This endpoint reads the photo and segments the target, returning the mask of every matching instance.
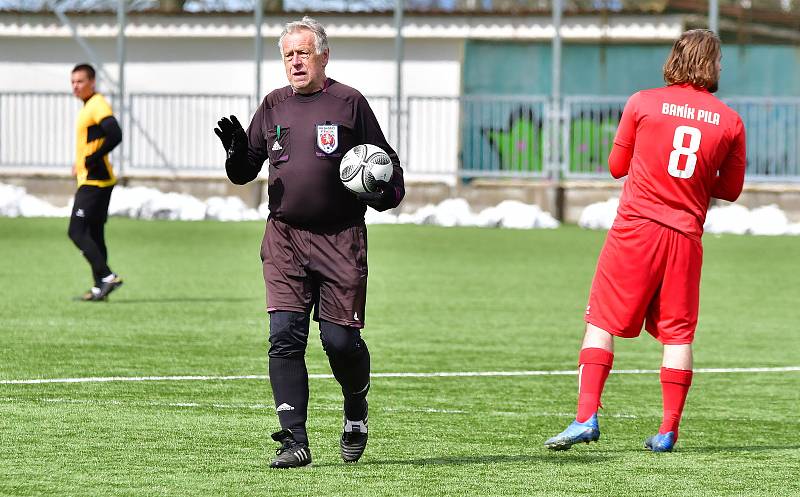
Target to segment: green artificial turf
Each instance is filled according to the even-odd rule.
[[[800,438],[800,371],[750,373],[697,373],[688,402],[676,453],[655,455],[642,449],[643,439],[657,430],[661,414],[658,374],[612,374],[605,389],[600,442],[561,453],[548,452],[541,444],[572,421],[576,395],[576,376],[373,377],[370,399],[370,443],[357,465],[344,465],[338,455],[342,397],[334,379],[312,377],[309,427],[314,463],[309,469],[278,471],[267,468],[275,446],[268,435],[278,428],[267,379],[207,379],[21,384],[0,383],[0,495],[82,495],[468,496],[799,496]],[[66,236],[65,219],[0,219],[0,380],[111,377],[265,375],[267,342],[263,284],[259,256],[263,223],[137,221],[113,218],[106,228],[112,268],[124,276],[125,284],[106,304],[71,301],[91,285],[88,266]],[[594,266],[605,234],[569,226],[553,230],[530,231],[373,225],[370,229],[370,272],[366,338],[375,373],[574,370],[583,327],[582,317]],[[696,368],[800,367],[797,325],[800,321],[798,237],[705,236],[705,260],[695,358]],[[647,335],[617,344],[615,369],[658,369],[661,347]],[[330,372],[314,328],[306,360],[312,375]]]

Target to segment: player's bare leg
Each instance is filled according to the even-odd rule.
[[[614,348],[614,336],[610,333],[594,325],[587,323],[581,349],[594,348],[599,348],[607,351],[613,354]]]
[[[655,452],[671,452],[678,437],[678,429],[683,410],[692,379],[693,357],[691,344],[664,344],[662,365],[660,373],[660,379],[662,388],[663,410],[663,419],[657,434],[650,437],[645,441],[645,447]]]
[[[684,344],[674,345],[666,344],[663,347],[662,368],[667,368],[683,370],[693,370],[693,359],[692,344]]]
[[[598,327],[587,323],[579,360],[579,393],[577,413],[576,418],[566,430],[546,441],[545,446],[553,450],[566,450],[576,443],[597,441],[601,437],[597,417],[597,409],[601,406],[600,399],[605,383],[613,363],[613,335]]]

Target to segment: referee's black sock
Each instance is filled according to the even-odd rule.
[[[357,328],[346,327],[325,321],[320,321],[320,327],[321,337],[333,374],[341,386],[344,398],[344,413],[346,418],[351,421],[362,421],[367,417],[367,404],[366,399],[370,384],[370,357],[368,349]]]
[[[275,357],[269,357],[269,376],[278,417],[282,429],[290,429],[297,442],[308,444],[308,438],[306,430],[307,411],[309,395],[308,382],[308,376],[304,356],[287,358]]]

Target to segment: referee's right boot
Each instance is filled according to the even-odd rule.
[[[545,447],[552,450],[566,450],[570,449],[572,445],[579,443],[588,443],[597,441],[600,437],[600,433],[597,415],[595,412],[589,419],[582,423],[575,420],[562,432],[546,441]]]
[[[276,468],[292,468],[310,465],[312,461],[310,448],[304,443],[297,442],[290,430],[284,429],[271,435],[272,439],[277,442],[281,443],[281,447],[276,450],[276,456],[271,463],[269,467]]]

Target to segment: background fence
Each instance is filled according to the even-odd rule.
[[[246,128],[249,118],[252,97],[246,95],[179,95],[131,93],[126,115],[129,140],[126,150],[125,172],[142,171],[166,171],[174,172],[182,170],[216,171],[224,164],[224,153],[218,139],[213,133],[213,128],[222,116],[236,115]]]
[[[607,160],[626,97],[568,96],[555,105],[546,96],[484,96],[440,97],[408,96],[402,103],[399,124],[393,97],[381,96],[368,98],[389,142],[397,149],[409,177],[437,178],[510,177],[608,178]],[[245,125],[252,113],[248,95],[132,94],[128,95],[123,156],[117,151],[112,159],[123,174],[223,174],[224,153],[212,131],[220,116],[236,114]],[[0,168],[27,171],[69,169],[74,159],[74,122],[81,104],[69,93],[11,93],[0,93]],[[800,182],[800,98],[730,98],[725,101],[741,115],[747,130],[748,157],[747,172],[748,180]]]

